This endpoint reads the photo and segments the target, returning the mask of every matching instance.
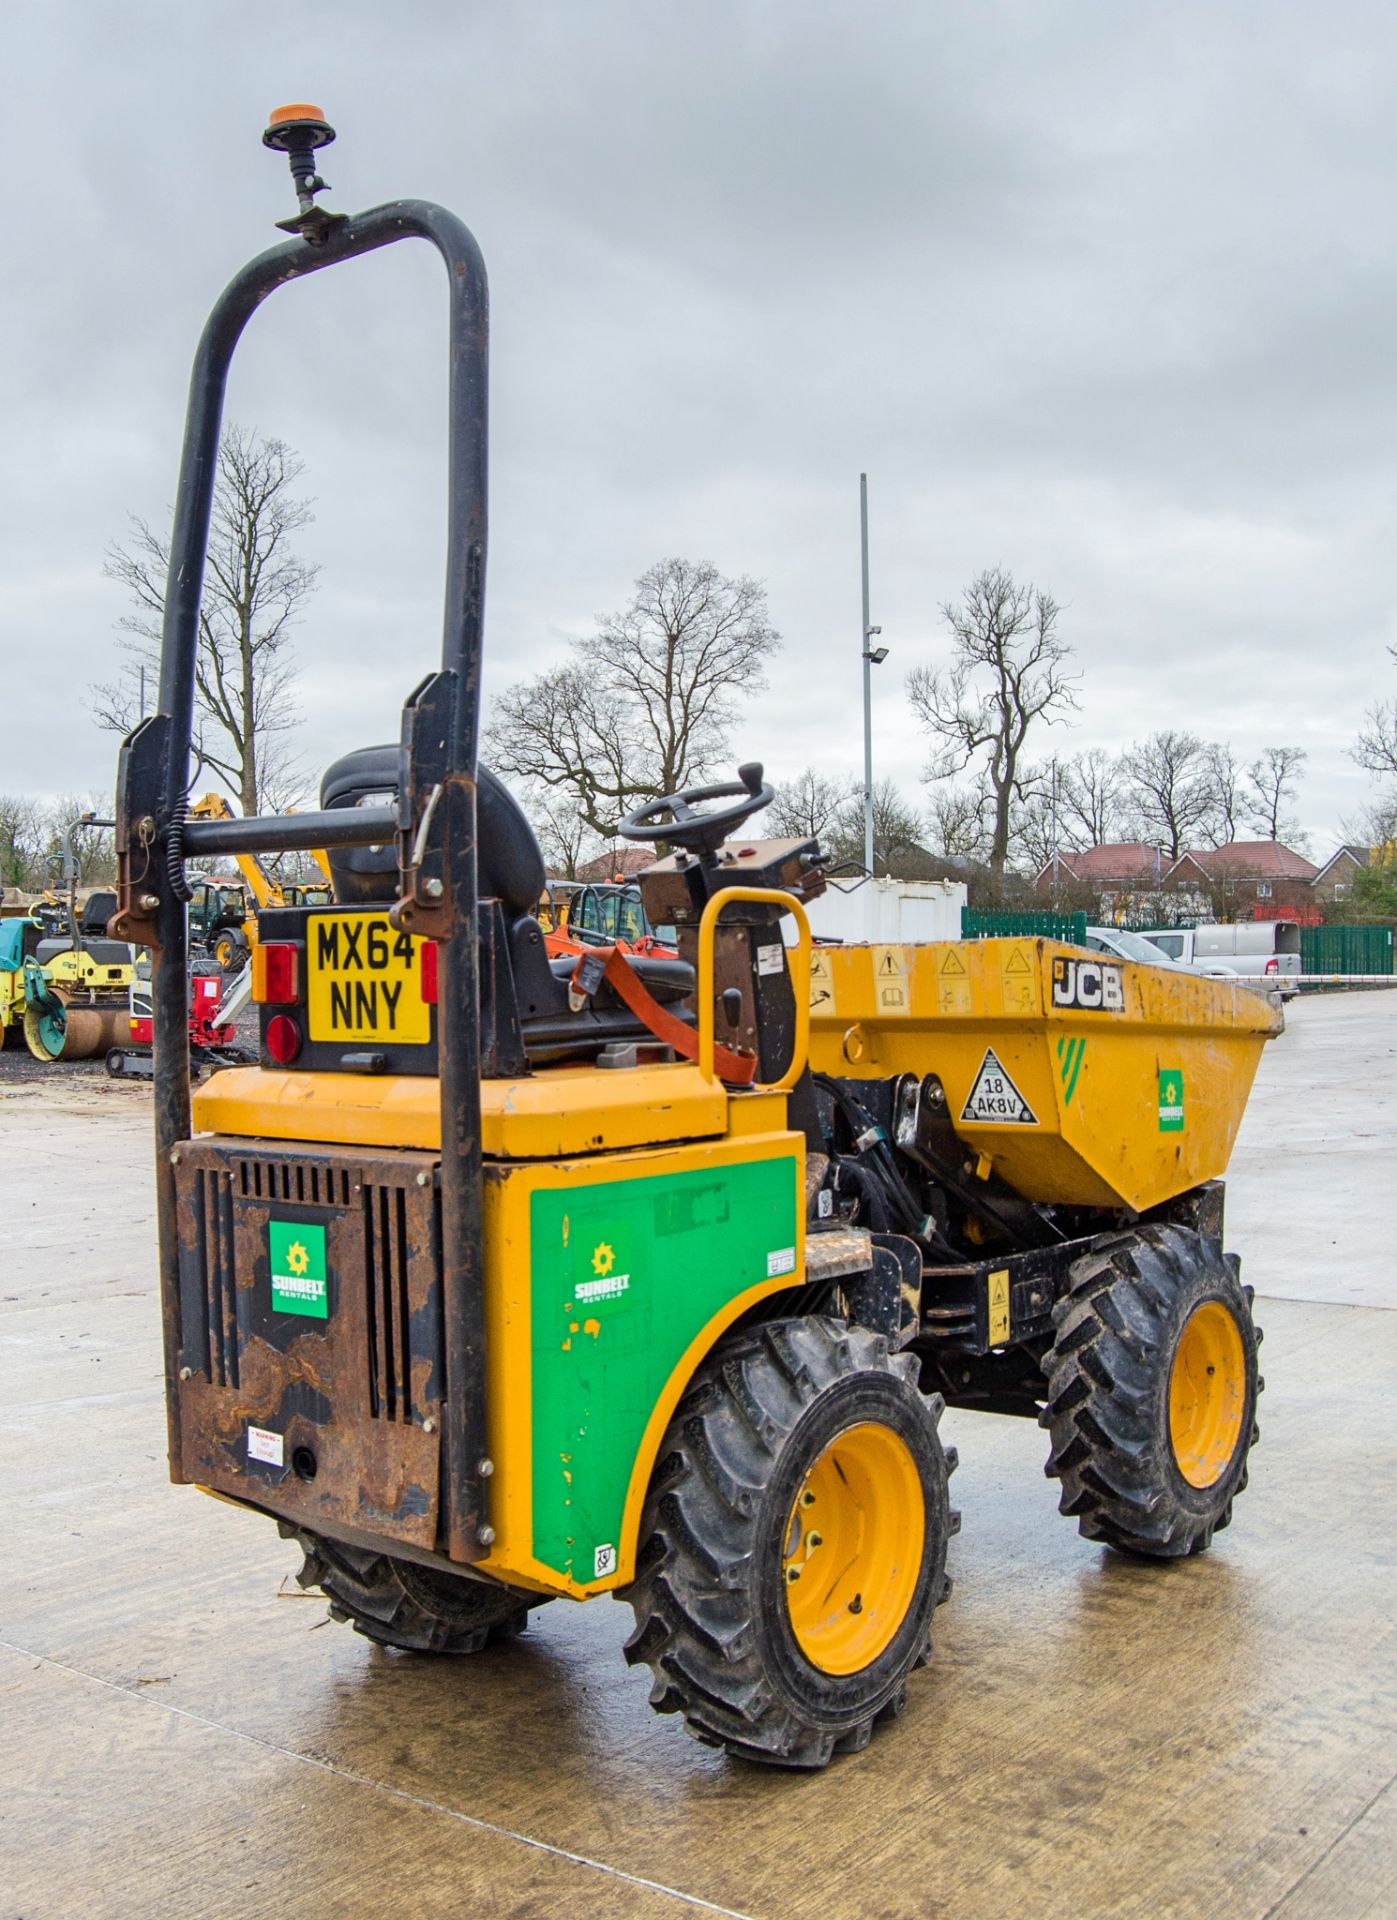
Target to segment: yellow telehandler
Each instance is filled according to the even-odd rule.
[[[1206,1549],[1244,1484],[1260,1383],[1250,1297],[1224,1244],[1222,1175],[1273,1013],[1250,991],[1036,940],[812,949],[804,907],[825,884],[815,841],[755,838],[747,823],[773,796],[754,764],[730,784],[666,796],[624,822],[624,837],[664,845],[639,883],[651,922],[677,928],[678,959],[601,948],[550,959],[535,913],[545,872],[528,820],[476,753],[486,558],[486,276],[474,238],[442,207],[409,199],[343,218],[320,208],[316,153],[333,135],[317,107],[279,109],[264,139],[288,154],[299,200],[286,240],[241,269],[212,309],[195,362],[172,542],[158,709],[124,743],[119,778],[119,934],[152,948],[158,1212],[171,1474],[277,1521],[339,1618],[388,1648],[463,1655],[517,1631],[540,1602],[618,1593],[635,1611],[628,1657],[653,1673],[652,1702],[702,1740],[752,1762],[817,1769],[899,1714],[948,1585],[953,1455],[937,1431],[946,1403],[1041,1419],[1066,1510],[1089,1539],[1164,1562]],[[442,662],[407,699],[400,742],[347,754],[325,773],[319,813],[272,819],[187,818],[199,600],[225,381],[237,338],[268,297],[302,278],[411,237],[442,256],[449,309],[449,538]],[[260,1062],[215,1073],[191,1100],[185,997],[185,859],[320,845],[329,850],[334,902],[264,910],[252,963]]]

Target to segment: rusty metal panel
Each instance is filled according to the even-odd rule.
[[[179,1356],[176,1476],[249,1499],[307,1527],[346,1525],[433,1550],[438,1544],[444,1388],[438,1161],[429,1153],[385,1152],[366,1157],[310,1147],[288,1150],[249,1141],[218,1144],[200,1140],[176,1148]],[[300,1305],[273,1287],[272,1244],[277,1229],[311,1279]]]

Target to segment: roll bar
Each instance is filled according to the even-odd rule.
[[[447,1550],[458,1560],[480,1559],[491,1539],[479,1466],[485,1456],[480,1127],[476,766],[487,534],[488,285],[483,259],[473,235],[455,215],[431,202],[401,199],[346,218],[313,204],[324,184],[314,172],[311,151],[334,137],[321,120],[285,120],[263,137],[288,153],[300,205],[298,216],[280,224],[296,236],[250,260],[225,288],[209,315],[193,362],[166,588],[157,710],[128,735],[120,753],[117,800],[118,909],[109,928],[114,936],[151,947],[158,1219],[168,1383],[178,1374],[179,1322],[173,1151],[191,1128],[185,859],[192,855],[376,844],[396,837],[401,874],[393,924],[441,942],[439,1022],[443,1306],[448,1408],[443,1434]],[[448,540],[441,666],[415,689],[404,706],[397,808],[354,809],[219,821],[187,821],[200,606],[228,372],[240,336],[265,299],[295,280],[407,239],[423,239],[438,250],[447,272],[449,364]],[[174,1384],[166,1393],[172,1448],[178,1443]]]

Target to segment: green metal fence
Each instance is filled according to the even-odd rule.
[[[1325,925],[1301,928],[1301,958],[1303,973],[1354,974],[1391,974],[1394,970],[1393,928],[1381,925]]]
[[[1086,913],[1062,914],[1047,911],[1009,911],[969,909],[962,908],[961,929],[963,939],[1006,937],[1046,938],[1078,945],[1085,945],[1087,918]]]

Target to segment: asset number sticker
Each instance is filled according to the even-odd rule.
[[[962,1122],[1037,1126],[1035,1115],[992,1049],[987,1050],[961,1114]]]

